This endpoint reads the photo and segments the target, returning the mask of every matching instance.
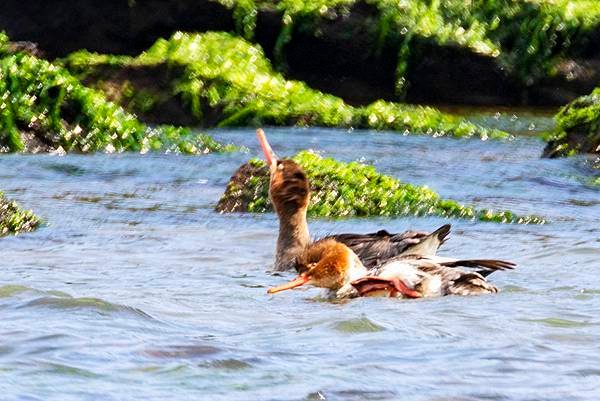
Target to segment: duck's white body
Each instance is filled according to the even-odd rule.
[[[489,272],[495,270],[509,269],[514,266],[507,262],[487,260],[463,260],[434,256],[412,255],[404,255],[393,259],[371,270],[366,270],[362,265],[349,267],[348,276],[352,278],[338,290],[330,294],[339,299],[361,296],[372,296],[406,298],[413,298],[400,291],[396,291],[393,287],[385,288],[377,288],[363,292],[360,288],[370,281],[386,280],[390,281],[398,280],[411,290],[417,291],[420,297],[435,297],[449,295],[472,295],[499,292],[498,288],[488,282],[482,273]],[[455,266],[474,267],[484,269],[479,272],[468,272]]]

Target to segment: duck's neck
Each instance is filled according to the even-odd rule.
[[[279,213],[279,234],[277,243],[275,269],[278,270],[289,270],[295,267],[296,258],[304,251],[310,242],[310,237],[306,217],[306,208],[302,208],[292,213]]]
[[[348,284],[365,276],[368,275],[368,270],[364,266],[356,254],[350,250],[351,254],[349,267],[346,276],[345,284]]]
[[[352,251],[351,257],[344,281],[344,284],[340,288],[335,290],[331,289],[328,291],[328,297],[341,299],[350,298],[358,296],[358,293],[351,283],[354,281],[359,279],[368,275],[368,270],[364,266],[356,254]]]

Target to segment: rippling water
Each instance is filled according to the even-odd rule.
[[[249,153],[192,157],[174,155],[8,156],[0,157],[0,189],[43,217],[49,225],[34,233],[1,239],[0,314],[0,399],[53,400],[200,399],[223,400],[598,400],[600,391],[600,191],[584,185],[590,174],[584,158],[550,160],[538,158],[544,143],[532,137],[503,142],[405,136],[383,133],[313,129],[268,129],[269,136],[278,154],[290,155],[306,147],[345,160],[361,160],[402,179],[428,185],[446,197],[483,207],[504,207],[520,213],[539,213],[553,222],[542,226],[520,226],[453,220],[453,235],[440,254],[507,258],[520,264],[516,271],[495,273],[491,279],[504,290],[499,295],[402,301],[386,299],[360,299],[342,303],[326,302],[315,288],[268,296],[265,289],[288,278],[265,273],[273,258],[277,222],[274,215],[220,215],[212,211],[230,175],[248,157],[258,154],[253,129],[214,132],[219,139],[247,145]],[[310,222],[313,235],[347,231],[433,229],[445,222],[437,218],[398,218],[390,219],[319,220]]]

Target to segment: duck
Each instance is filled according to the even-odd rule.
[[[493,259],[457,259],[432,255],[408,254],[398,255],[371,269],[365,267],[355,252],[346,245],[331,238],[326,238],[309,245],[298,259],[299,275],[287,283],[268,289],[268,293],[272,294],[306,285],[310,285],[327,289],[329,298],[341,299],[361,297],[387,297],[413,299],[457,295],[468,295],[491,294],[500,292],[496,286],[487,281],[487,276],[495,271],[513,269],[516,265],[511,262]],[[471,268],[477,269],[474,271],[465,270]]]
[[[436,256],[437,250],[448,238],[452,226],[446,224],[431,233],[416,231],[391,234],[384,230],[368,234],[340,234],[328,236],[313,242],[310,237],[306,215],[310,197],[310,188],[308,179],[302,168],[292,160],[278,158],[268,142],[263,130],[259,128],[256,133],[268,166],[270,175],[269,196],[279,219],[279,232],[276,250],[275,270],[297,270],[299,276],[287,283],[267,290],[271,294],[305,285],[311,285],[328,289],[329,295],[338,298],[350,298],[362,296],[382,296],[406,298],[416,298],[451,295],[469,295],[499,292],[498,288],[486,280],[493,271],[514,269],[515,263],[494,259],[459,259]]]
[[[310,185],[306,174],[300,166],[292,160],[278,158],[269,143],[263,130],[260,128],[255,131],[269,170],[270,179],[269,188],[269,196],[279,220],[279,229],[273,270],[280,271],[299,270],[297,259],[313,241],[310,235],[306,216],[310,198]],[[365,234],[351,233],[338,234],[328,236],[322,239],[332,239],[345,245],[354,252],[366,268],[373,268],[392,258],[405,254],[433,254],[446,239],[450,231],[450,225],[444,225],[433,233],[411,230],[399,233],[390,233],[385,230]]]

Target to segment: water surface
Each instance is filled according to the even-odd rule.
[[[506,207],[516,212],[541,214],[553,222],[542,226],[521,226],[451,220],[454,233],[440,254],[507,258],[520,264],[516,271],[495,273],[491,279],[504,290],[499,295],[404,301],[365,298],[337,304],[323,300],[319,289],[298,290],[268,297],[266,288],[289,278],[265,273],[272,262],[277,223],[275,215],[219,214],[212,211],[231,174],[245,159],[258,154],[253,129],[214,132],[219,139],[248,146],[250,153],[193,157],[174,155],[13,155],[0,157],[0,189],[43,217],[49,224],[35,233],[1,239],[2,273],[0,280],[0,388],[3,400],[168,400],[469,400],[598,400],[600,391],[600,191],[585,185],[590,173],[584,158],[550,160],[538,158],[544,144],[533,136],[502,142],[407,136],[377,132],[312,129],[268,129],[275,151],[286,156],[306,147],[346,161],[357,160],[374,164],[379,170],[417,184],[427,184],[443,196],[481,207]],[[311,220],[312,234],[318,236],[333,232],[420,229],[431,230],[447,221],[437,218]]]

